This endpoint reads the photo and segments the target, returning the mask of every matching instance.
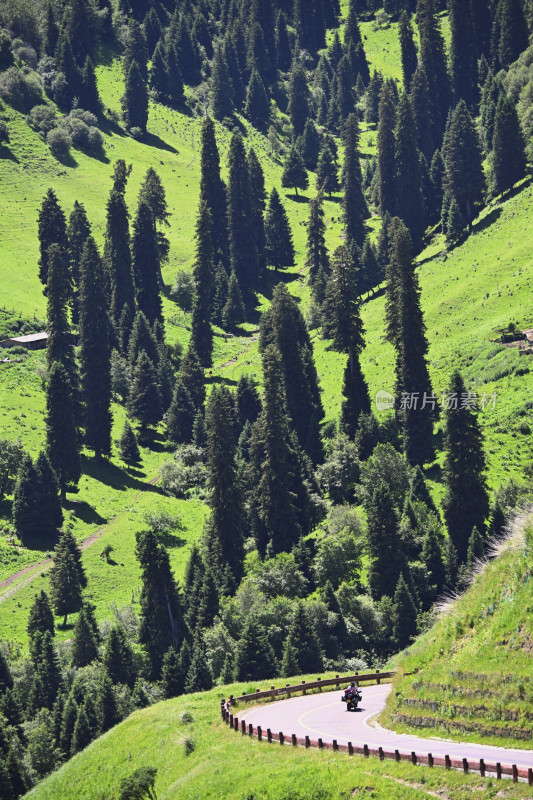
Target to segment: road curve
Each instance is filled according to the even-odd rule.
[[[448,755],[452,758],[476,761],[482,758],[489,762],[498,762],[508,765],[516,764],[520,768],[533,768],[533,750],[518,750],[486,745],[456,742],[435,738],[423,738],[406,734],[401,734],[370,724],[369,720],[384,709],[390,685],[362,687],[363,699],[357,712],[347,712],[345,704],[341,702],[342,691],[299,697],[257,707],[247,711],[245,706],[238,705],[233,712],[240,720],[244,719],[247,724],[260,725],[265,732],[269,727],[273,733],[283,732],[287,736],[294,734],[300,738],[308,736],[312,739],[320,738],[326,743],[336,739],[339,744],[367,745],[376,748],[381,746],[386,750],[398,750],[402,753],[431,754],[442,757]]]

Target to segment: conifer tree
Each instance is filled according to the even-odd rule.
[[[69,218],[67,233],[70,273],[72,288],[72,298],[71,302],[72,312],[72,321],[75,326],[78,322],[79,318],[78,298],[77,294],[79,290],[79,268],[83,246],[91,232],[90,226],[84,206],[76,200],[74,206]]]
[[[44,633],[48,630],[53,638],[55,631],[54,620],[48,596],[44,590],[41,590],[39,594],[35,596],[34,601],[30,609],[27,626],[27,631],[30,638],[36,633]],[[1,684],[0,686],[0,694],[1,692]]]
[[[282,11],[278,11],[275,34],[276,36],[276,53],[278,68],[283,72],[288,72],[291,66],[292,56],[291,46],[287,27],[287,23],[285,15]]]
[[[80,576],[80,568],[69,542],[65,537],[72,535],[64,533],[55,549],[53,559],[53,565],[50,572],[50,596],[56,615],[63,616],[63,627],[66,627],[68,615],[80,610],[82,603],[82,590],[83,586]]]
[[[469,108],[473,108],[477,98],[477,65],[473,18],[471,4],[462,2],[458,0],[449,0],[449,11],[451,34],[450,57],[450,70],[453,95],[456,103],[463,99]]]
[[[304,68],[299,61],[295,60],[292,66],[289,81],[289,99],[288,112],[293,131],[293,137],[296,138],[302,134],[304,130],[306,122],[310,115],[310,102],[309,91],[306,73]]]
[[[152,57],[149,78],[149,86],[156,94],[159,100],[165,100],[168,95],[169,87],[164,40],[160,39],[156,46]]]
[[[443,213],[446,213],[445,230],[446,243],[449,249],[458,243],[463,233],[466,226],[465,220],[458,203],[454,196],[449,194],[449,206],[446,210],[443,205]]]
[[[82,95],[84,108],[97,115],[101,114],[101,102],[98,90],[97,82],[93,63],[89,55],[87,56],[81,73]]]
[[[80,269],[79,311],[81,386],[84,409],[85,444],[94,450],[96,459],[100,459],[102,455],[109,455],[111,450],[111,428],[112,424],[109,325],[109,321],[105,296],[105,280],[102,262],[94,239],[90,235],[83,248]]]
[[[114,187],[111,191],[106,210],[107,219],[104,251],[110,286],[110,314],[116,329],[118,329],[125,306],[132,320],[135,312],[135,294],[132,268],[128,214],[123,194],[118,188]]]
[[[53,362],[50,369],[46,391],[46,418],[47,454],[58,480],[62,500],[66,499],[67,484],[77,484],[81,475],[80,450],[76,417],[77,404],[71,381],[63,365],[58,362]]]
[[[409,230],[415,252],[420,252],[424,230],[424,206],[421,185],[421,178],[419,164],[419,155],[416,142],[416,130],[408,95],[403,93],[397,107],[395,138],[396,144],[395,154],[396,176],[395,194],[397,213],[402,219]]]
[[[457,201],[470,229],[475,215],[475,206],[482,200],[485,187],[485,181],[482,164],[482,153],[478,134],[471,116],[464,101],[460,101],[452,114],[449,127],[446,134],[443,154],[445,165],[445,174],[444,189],[450,191]]]
[[[266,201],[265,178],[263,169],[255,151],[252,146],[248,152],[247,161],[249,177],[250,193],[250,211],[252,231],[255,249],[257,253],[257,281],[262,277],[266,269],[267,264],[266,253],[266,245],[265,222],[264,217],[266,206]]]
[[[398,581],[402,566],[398,516],[389,489],[385,483],[380,483],[375,489],[366,509],[368,521],[367,537],[368,541],[368,550],[370,558],[369,577],[369,583],[372,595],[376,599],[380,599],[384,594],[392,598]]]
[[[129,643],[126,632],[123,627],[119,625],[115,625],[110,631],[106,640],[103,656],[103,664],[107,674],[113,684],[124,684],[132,688],[136,679],[136,672],[134,662],[133,652]]]
[[[139,640],[145,647],[149,657],[152,677],[156,679],[160,676],[163,658],[169,647],[179,648],[184,635],[181,604],[179,592],[170,567],[168,553],[153,531],[144,531],[137,534],[136,554],[140,564],[142,585],[141,598],[141,621],[139,633]]]
[[[170,699],[178,696],[184,693],[185,678],[180,667],[179,653],[171,646],[165,654],[162,664],[161,681],[165,699]]]
[[[179,377],[185,387],[190,395],[196,410],[200,409],[204,405],[205,397],[204,372],[193,346],[190,345],[182,361],[180,368]]]
[[[166,46],[165,57],[165,65],[167,89],[167,97],[172,107],[177,108],[183,107],[185,103],[185,97],[183,79],[180,68],[176,49],[170,40]]]
[[[236,273],[232,269],[228,285],[226,302],[223,307],[221,316],[222,326],[226,330],[235,332],[240,324],[244,322],[246,316],[244,303]]]
[[[396,587],[394,595],[393,614],[392,618],[394,639],[398,648],[403,649],[409,644],[416,634],[417,630],[416,625],[417,609],[412,596],[402,574],[401,574]]]
[[[409,93],[411,86],[411,81],[417,67],[418,54],[416,45],[414,41],[414,34],[411,22],[410,15],[404,10],[401,15],[399,23],[399,35],[404,86],[405,91]]]
[[[383,279],[383,272],[379,264],[375,248],[368,236],[366,236],[361,254],[361,269],[360,286],[361,292],[372,289],[380,284]]]
[[[234,102],[235,98],[233,82],[230,73],[225,53],[222,45],[215,46],[214,57],[212,63],[211,86],[211,106],[214,118],[220,120],[231,117],[234,111]]]
[[[128,421],[126,419],[119,443],[119,450],[122,460],[131,466],[139,463],[140,459],[140,453],[135,434]]]
[[[290,660],[287,653],[288,648],[292,649],[294,661],[297,666],[297,674],[305,674],[323,669],[323,657],[316,629],[303,604],[300,600],[296,605],[290,624],[288,633],[284,648],[283,662],[286,668]]]
[[[421,559],[427,570],[434,589],[434,598],[442,592],[446,581],[445,565],[440,541],[434,526],[430,526],[423,540]]]
[[[78,376],[70,335],[70,326],[68,320],[68,300],[70,291],[68,269],[68,261],[64,252],[60,250],[59,245],[54,244],[49,247],[48,278],[46,290],[47,298],[47,323],[48,335],[46,353],[49,370],[54,362],[61,364],[66,371],[74,393],[78,390]]]
[[[81,705],[78,710],[74,726],[70,751],[71,755],[74,755],[87,747],[90,743],[92,739],[90,727],[84,705]]]
[[[143,349],[140,354],[135,364],[128,406],[128,413],[135,419],[139,421],[143,432],[148,428],[156,426],[160,419],[162,414],[160,393],[157,385],[155,368]]]
[[[358,151],[359,141],[359,128],[356,115],[352,112],[346,120],[343,139],[345,160],[343,166],[342,181],[344,192],[343,204],[346,241],[349,247],[353,244],[362,246],[365,236],[364,220],[369,216],[367,204],[362,189],[362,177]]]
[[[4,653],[3,650],[0,650],[0,694],[3,694],[7,690],[13,688],[13,680],[9,666],[8,662]]]
[[[246,303],[252,297],[259,270],[259,258],[256,247],[256,242],[252,222],[250,218],[251,194],[250,177],[244,144],[241,135],[237,133],[232,137],[230,148],[229,159],[229,176],[227,192],[227,215],[229,234],[230,256],[231,267],[235,272]]]
[[[80,611],[75,625],[71,655],[71,663],[76,668],[81,668],[86,666],[96,659],[98,656],[97,642],[91,625],[87,618],[85,610],[83,606]]]
[[[37,479],[35,489],[35,503],[41,518],[41,532],[45,534],[53,534],[61,527],[63,520],[57,477],[53,470],[49,459],[45,452],[41,451],[36,460],[35,466],[37,474]]]
[[[218,565],[221,573],[228,564],[236,587],[242,574],[244,527],[242,512],[243,504],[237,471],[235,437],[232,422],[232,399],[226,387],[213,388],[208,400],[205,419],[207,434],[207,467],[211,514],[209,525],[209,536],[216,539],[222,562]]]
[[[302,156],[295,144],[293,145],[288,154],[285,163],[282,175],[282,188],[293,188],[298,198],[298,188],[304,190],[308,188],[309,182],[306,168]]]
[[[148,55],[153,58],[153,55],[162,33],[161,24],[158,15],[153,7],[151,7],[144,17],[143,25],[148,51]]]
[[[258,71],[254,68],[247,88],[245,108],[245,115],[258,130],[265,130],[270,117],[270,104],[264,84]]]
[[[21,462],[15,485],[12,508],[12,517],[14,526],[21,538],[39,534],[41,530],[42,516],[37,499],[39,495],[38,488],[39,477],[34,462],[29,454],[25,454]]]
[[[211,214],[205,202],[202,202],[199,209],[196,230],[196,256],[194,268],[194,274],[196,286],[196,293],[193,306],[192,321],[192,333],[191,340],[203,367],[208,369],[212,364],[213,336],[211,326],[211,298],[214,268],[212,238],[212,219]]]
[[[367,89],[365,99],[365,120],[369,123],[378,123],[379,119],[379,107],[381,91],[384,83],[382,74],[375,70],[373,74]]]
[[[213,685],[213,679],[209,667],[206,654],[206,650],[204,638],[201,630],[197,629],[194,638],[191,661],[187,675],[185,685],[185,692],[190,693],[210,690]]]
[[[521,0],[500,0],[500,18],[498,52],[498,58],[501,69],[507,68],[512,63],[517,60],[519,56],[528,46],[528,27],[524,15],[523,5]]]
[[[196,414],[196,410],[190,395],[180,379],[178,378],[174,391],[172,402],[166,416],[167,435],[170,441],[179,444],[190,443],[193,437],[193,427]]]
[[[68,248],[66,222],[64,214],[60,206],[55,192],[50,187],[44,198],[39,212],[38,223],[38,234],[40,251],[39,266],[39,277],[45,288],[48,281],[48,270],[49,248],[54,244],[58,246],[61,252],[66,255]]]
[[[484,540],[478,529],[474,525],[468,543],[467,558],[466,565],[470,572],[475,565],[476,561],[479,561],[483,559],[485,554]]]
[[[394,97],[390,84],[386,83],[382,89],[379,106],[379,117],[377,141],[378,145],[378,167],[379,171],[378,188],[379,205],[382,216],[386,213],[395,214],[396,204],[396,187],[395,138],[394,134],[396,123],[396,115]]]
[[[281,202],[278,192],[274,186],[270,196],[265,221],[267,256],[267,262],[276,269],[292,267],[295,262],[295,255],[291,229],[287,214]]]
[[[309,281],[313,289],[321,273],[324,278],[329,274],[330,270],[329,257],[325,241],[325,236],[326,226],[324,217],[323,200],[323,193],[320,191],[316,196],[310,200],[309,222],[307,228],[307,249],[306,266],[309,271]]]
[[[493,156],[491,171],[492,194],[497,195],[502,194],[513,187],[515,183],[524,177],[526,168],[526,160],[524,139],[515,105],[511,99],[502,94],[497,106],[494,122],[494,129],[492,142]]]
[[[221,263],[227,267],[229,263],[229,251],[228,232],[226,212],[226,190],[220,174],[220,161],[215,136],[214,122],[207,118],[203,123],[202,132],[202,144],[200,190],[200,206],[205,203],[211,215],[212,228],[211,233],[214,263]]]
[[[463,403],[467,395],[464,382],[459,372],[455,371],[450,382],[450,395],[458,399],[457,408],[453,408],[454,402],[445,412],[446,431],[444,472],[446,492],[443,502],[444,516],[450,538],[455,548],[459,565],[466,561],[469,537],[474,527],[480,532],[484,532],[489,514],[489,504],[485,478],[486,460],[483,448],[483,438],[475,411]]]
[[[124,75],[127,76],[133,63],[137,64],[141,77],[145,83],[148,78],[148,62],[149,56],[145,34],[143,28],[138,21],[130,17],[128,20],[128,26],[125,33],[125,39],[122,63]]]
[[[155,337],[154,332],[142,311],[138,311],[135,317],[132,330],[129,339],[127,352],[130,369],[133,370],[138,359],[142,351],[145,351],[152,364],[156,367],[158,360],[158,343]]]
[[[133,272],[137,291],[137,299],[139,310],[143,312],[151,326],[157,321],[163,323],[162,306],[160,292],[160,270],[159,251],[154,216],[148,203],[141,196],[133,226],[132,249]]]
[[[265,631],[252,615],[246,623],[238,643],[235,659],[234,678],[239,681],[262,680],[270,677],[276,673],[276,666],[274,652],[266,637]]]
[[[56,66],[59,72],[64,75],[66,83],[59,98],[59,104],[62,109],[66,111],[71,109],[75,103],[80,97],[82,89],[81,72],[75,59],[70,38],[64,27],[61,32],[55,54]]]
[[[431,114],[431,104],[429,94],[429,88],[426,75],[423,67],[419,64],[412,78],[409,99],[416,131],[417,143],[418,148],[428,161],[432,159],[435,151],[435,146],[433,136]]]
[[[435,0],[418,0],[417,9],[417,20],[420,36],[420,48],[419,61],[425,72],[428,82],[431,105],[431,113],[433,140],[435,144],[439,144],[444,130],[451,101],[451,89],[448,71],[445,44],[440,26],[440,22],[435,10]]]
[[[125,76],[125,89],[124,94],[121,99],[124,121],[127,129],[131,130],[137,127],[144,134],[146,130],[148,119],[148,95],[146,81],[136,60],[132,62]]]
[[[308,170],[316,170],[320,149],[321,139],[315,124],[312,119],[308,119],[305,126],[304,131],[299,140],[299,145],[304,163]]]

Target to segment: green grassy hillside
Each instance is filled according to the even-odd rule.
[[[533,736],[531,655],[533,647],[533,583],[531,577],[531,556],[533,549],[533,516],[516,522],[509,538],[500,548],[500,556],[485,566],[464,595],[444,608],[436,625],[396,660],[401,671],[409,674],[397,680],[383,722],[396,728],[456,738],[462,741],[484,741],[521,747],[531,749]]]
[[[27,797],[33,800],[56,800],[62,796],[73,800],[112,800],[117,797],[121,779],[143,766],[155,766],[158,771],[155,787],[158,800],[193,800],[213,798],[254,798],[260,800],[338,800],[353,797],[378,800],[421,800],[432,797],[442,797],[451,800],[484,800],[491,797],[526,798],[533,796],[533,790],[525,785],[505,784],[503,788],[474,776],[392,762],[381,762],[376,759],[353,758],[329,751],[311,751],[258,742],[231,732],[220,720],[220,698],[231,691],[236,694],[249,687],[235,685],[158,704],[134,714],[98,740],[37,786]],[[192,716],[192,722],[184,722],[185,712]]]

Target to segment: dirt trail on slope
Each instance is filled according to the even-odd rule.
[[[29,575],[29,577],[19,583],[10,590],[0,596],[0,603],[14,596],[18,591],[26,586],[50,568],[53,562],[53,558],[48,558],[34,564],[29,565],[23,569],[13,574],[0,582],[0,590],[10,586],[25,575]],[[113,524],[118,518],[131,509],[131,508],[137,501],[142,491],[138,491],[130,505],[119,512],[107,522],[99,527],[94,532],[79,543],[80,548],[82,551],[88,548],[100,538],[103,532]],[[157,476],[146,483],[149,485],[155,485],[159,480],[161,476]]]

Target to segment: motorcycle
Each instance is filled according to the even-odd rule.
[[[358,705],[362,698],[362,695],[359,689],[348,688],[344,692],[341,701],[345,703],[347,711],[354,711],[357,709]]]

